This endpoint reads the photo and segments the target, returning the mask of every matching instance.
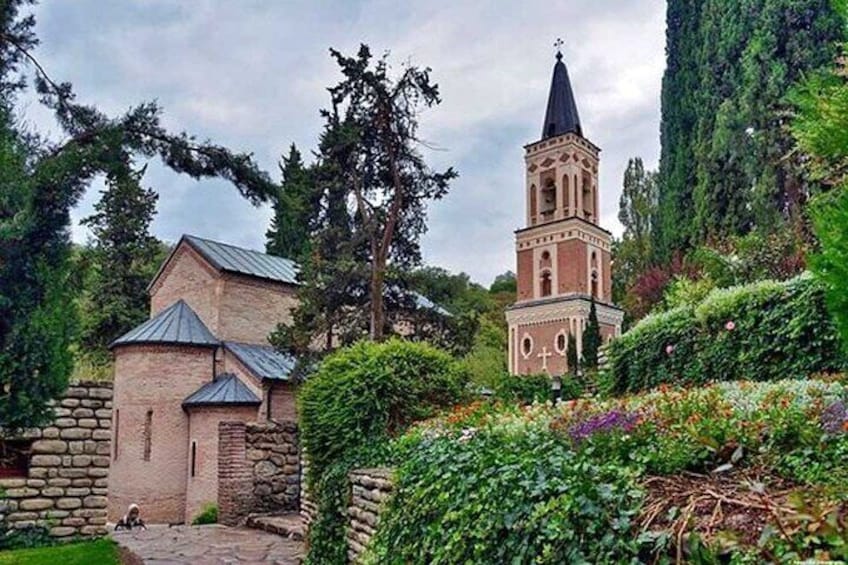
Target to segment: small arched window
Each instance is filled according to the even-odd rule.
[[[563,354],[566,352],[567,346],[567,338],[565,333],[562,332],[557,335],[556,340],[555,347],[558,353]]]
[[[533,345],[532,339],[528,336],[525,336],[522,342],[522,351],[525,356],[529,356],[532,351]]]
[[[593,271],[591,277],[591,294],[593,298],[598,298],[598,276],[597,271]]]
[[[544,271],[541,276],[540,287],[540,296],[545,297],[552,295],[552,285],[551,276],[549,271]]]

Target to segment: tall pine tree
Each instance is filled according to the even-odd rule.
[[[81,343],[87,351],[105,355],[108,343],[148,318],[148,301],[146,286],[154,274],[161,256],[162,245],[149,231],[155,212],[158,196],[155,191],[140,186],[145,169],[135,172],[125,165],[118,167],[108,176],[105,189],[94,207],[95,213],[81,222],[90,227],[94,237],[93,269],[83,302],[84,311]]]
[[[582,345],[582,366],[588,369],[596,369],[598,365],[599,351],[602,344],[599,321],[597,315],[596,304],[593,297],[591,301],[589,316],[586,327],[583,334]]]

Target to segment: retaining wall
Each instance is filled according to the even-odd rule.
[[[379,517],[385,503],[394,490],[393,481],[393,470],[384,468],[358,469],[349,474],[351,489],[350,503],[348,509],[348,524],[346,536],[348,549],[348,561],[356,564],[376,530]]]
[[[69,387],[63,397],[55,403],[55,418],[51,425],[25,432],[21,439],[32,440],[26,473],[19,477],[0,477],[0,525],[11,528],[46,527],[53,537],[102,535],[106,533],[108,476],[111,453],[111,430],[112,384],[107,382],[80,382]]]

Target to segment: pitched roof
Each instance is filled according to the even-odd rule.
[[[184,234],[148,285],[148,291],[152,288],[179,247],[184,242],[197,252],[216,270],[240,274],[288,284],[297,284],[297,278],[298,267],[295,262],[289,259],[264,253],[260,251],[240,247],[191,235]]]
[[[258,251],[239,247],[190,235],[184,235],[183,239],[188,243],[214,266],[220,270],[292,284],[296,284],[297,265],[289,259],[268,254]]]
[[[256,376],[262,379],[288,380],[296,362],[294,358],[283,354],[279,352],[271,346],[241,343],[240,342],[224,342],[224,347],[229,351],[250,371]]]
[[[183,407],[218,405],[254,405],[262,403],[256,394],[232,373],[225,373],[203,386],[186,398],[182,403]]]
[[[120,345],[135,344],[180,344],[210,346],[218,346],[218,341],[197,315],[183,300],[179,300],[155,316],[117,339],[110,344],[110,348]]]
[[[562,53],[558,52],[556,58],[546,112],[542,133],[542,139],[558,136],[567,133],[574,133],[583,136],[573,91],[566,66],[562,61]]]

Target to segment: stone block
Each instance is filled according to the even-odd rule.
[[[5,490],[5,496],[9,498],[28,498],[36,496],[39,494],[39,490],[34,488],[26,487],[20,487],[18,488],[10,488]]]
[[[97,467],[108,467],[110,464],[110,458],[107,456],[93,456],[91,459],[92,464]]]
[[[103,429],[110,429],[111,427],[111,420],[109,419],[102,419],[98,420],[99,427]]]
[[[61,477],[72,479],[77,478],[83,478],[89,475],[89,470],[82,468],[64,468],[58,470],[60,478]]]
[[[37,478],[32,478],[27,480],[26,486],[34,488],[42,488],[47,484],[45,479]]]
[[[90,467],[87,471],[87,475],[91,477],[98,478],[108,477],[108,472],[109,472],[108,468],[100,467]]]
[[[60,437],[60,429],[57,427],[47,427],[42,430],[42,437],[45,439],[56,439]]]
[[[90,429],[72,428],[69,429],[64,429],[60,432],[60,436],[62,439],[81,440],[89,439],[93,433]]]
[[[108,489],[104,487],[95,487],[91,488],[91,493],[95,495],[106,496],[108,493]]]
[[[97,429],[92,432],[91,438],[94,440],[111,440],[111,431],[109,430]]]
[[[100,455],[104,455],[108,457],[111,453],[111,446],[110,442],[98,442],[95,447],[95,454]]]
[[[42,437],[42,433],[40,428],[31,428],[23,431],[20,435],[21,438],[29,440],[38,439]]]
[[[108,478],[100,478],[94,480],[93,486],[96,487],[100,488],[104,488],[108,486]]]
[[[72,461],[72,467],[89,467],[92,463],[92,457],[89,455],[74,455]]]
[[[113,408],[112,401],[110,400],[105,400],[104,403],[103,407],[109,409]]]
[[[87,521],[85,518],[77,517],[70,517],[62,519],[62,525],[69,526],[80,527],[86,525]]]
[[[95,525],[104,526],[107,522],[107,516],[103,515],[101,516],[92,517],[88,519],[88,523],[91,525]]]
[[[19,508],[23,511],[32,511],[45,510],[54,506],[54,502],[52,499],[42,498],[32,498],[20,501]]]
[[[63,417],[57,418],[54,422],[57,428],[71,428],[77,426],[77,420],[73,418]]]
[[[72,455],[82,454],[84,450],[84,442],[81,440],[77,440],[73,441],[68,441],[68,452]]]
[[[113,393],[110,388],[93,388],[90,392],[89,397],[95,399],[108,400],[112,400]]]
[[[41,489],[41,495],[47,497],[60,497],[64,496],[65,492],[64,488],[60,487],[53,486],[49,486]]]
[[[35,520],[39,518],[38,512],[29,512],[16,512],[9,514],[6,518],[8,522],[15,522]]]
[[[71,415],[76,418],[92,418],[94,415],[94,410],[87,408],[80,407],[73,410]]]
[[[96,496],[92,495],[84,498],[83,502],[83,506],[87,508],[107,508],[107,498],[104,496]]]
[[[46,481],[49,486],[62,487],[66,487],[71,485],[72,483],[71,479],[67,478],[62,478],[59,477],[55,478],[51,478]]]
[[[84,445],[84,453],[87,454],[92,455],[96,453],[98,442],[91,440],[85,440]]]
[[[71,486],[78,487],[90,487],[93,483],[93,479],[87,478],[80,478],[71,480]]]
[[[80,404],[80,400],[77,398],[65,398],[60,401],[60,406],[69,409],[77,408]]]
[[[54,519],[61,519],[70,516],[70,511],[51,509],[46,511],[45,518],[49,520]]]
[[[65,537],[73,535],[77,532],[77,528],[70,526],[54,526],[49,531],[50,535],[54,537]]]
[[[98,421],[93,418],[80,418],[78,422],[79,427],[83,428],[92,429],[98,427]]]
[[[104,401],[97,399],[83,399],[80,403],[81,406],[86,408],[97,409],[103,407]]]
[[[27,479],[23,478],[4,478],[0,480],[0,488],[5,489],[14,488],[18,488],[26,486]]]
[[[97,418],[102,419],[111,419],[112,412],[111,409],[107,409],[103,408],[101,409],[97,409],[94,414]]]
[[[88,526],[84,526],[80,531],[81,534],[85,536],[100,536],[108,534],[108,529],[103,526],[94,526],[90,525]]]
[[[39,525],[38,520],[22,520],[20,521],[13,522],[13,527],[17,529],[28,529]]]
[[[78,497],[87,496],[91,494],[91,489],[88,487],[68,487],[66,490],[66,495],[69,497]]]
[[[63,510],[70,510],[80,508],[83,504],[81,500],[77,498],[59,498],[55,504],[56,508]]]
[[[88,388],[78,387],[69,387],[65,393],[65,398],[86,398],[90,396]]]
[[[28,475],[32,478],[45,478],[48,476],[48,472],[47,468],[37,467],[30,467]]]
[[[33,442],[32,449],[33,453],[44,454],[62,454],[68,451],[68,445],[65,441],[54,439],[44,439]]]

